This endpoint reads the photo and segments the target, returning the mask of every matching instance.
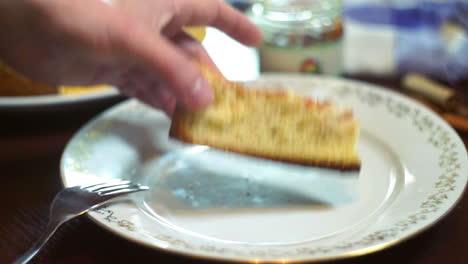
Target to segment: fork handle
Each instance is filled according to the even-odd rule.
[[[52,236],[55,232],[65,221],[55,222],[49,221],[46,228],[43,232],[39,240],[35,242],[33,246],[25,253],[19,258],[12,263],[14,264],[25,264],[29,262],[43,247]]]

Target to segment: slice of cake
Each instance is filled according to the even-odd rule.
[[[360,168],[360,160],[356,151],[356,144],[359,134],[359,125],[350,110],[342,110],[337,106],[302,97],[291,92],[248,89],[239,84],[229,81],[205,67],[201,67],[205,76],[214,89],[214,103],[206,109],[194,112],[187,111],[179,108],[174,112],[170,133],[171,137],[190,143],[205,145],[224,150],[280,161],[346,170]]]

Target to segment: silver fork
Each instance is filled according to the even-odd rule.
[[[13,263],[16,264],[21,264],[29,262],[41,249],[60,226],[67,221],[83,214],[94,208],[95,208],[115,197],[126,194],[149,189],[148,187],[137,184],[133,184],[129,181],[120,181],[118,182],[97,184],[89,186],[78,186],[62,189],[55,197],[51,205],[48,224],[40,239],[22,256]]]

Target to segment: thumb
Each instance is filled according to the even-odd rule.
[[[150,68],[149,70],[159,75],[176,98],[177,103],[188,109],[196,109],[204,107],[210,104],[213,99],[213,93],[211,87],[203,77],[200,70],[197,62],[168,40],[160,35],[156,35],[148,30],[140,23],[126,21],[133,25],[123,25],[121,29],[116,30],[113,37],[118,41],[119,49],[131,56],[141,61]],[[132,28],[131,33],[127,28]],[[146,88],[151,90],[151,87]]]

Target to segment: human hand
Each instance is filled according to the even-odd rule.
[[[212,99],[211,89],[202,77],[198,65],[199,61],[208,64],[212,64],[207,54],[198,42],[188,36],[181,28],[190,25],[207,25],[217,27],[235,39],[247,45],[256,45],[261,41],[261,35],[257,28],[244,16],[220,0],[116,0],[109,4],[96,0],[25,0],[21,1],[7,0],[0,4],[0,23],[9,33],[0,35],[0,58],[18,71],[34,80],[55,85],[88,85],[102,83],[110,84],[118,87],[124,94],[135,97],[152,106],[161,109],[170,115],[176,103],[191,110],[208,105]]]

